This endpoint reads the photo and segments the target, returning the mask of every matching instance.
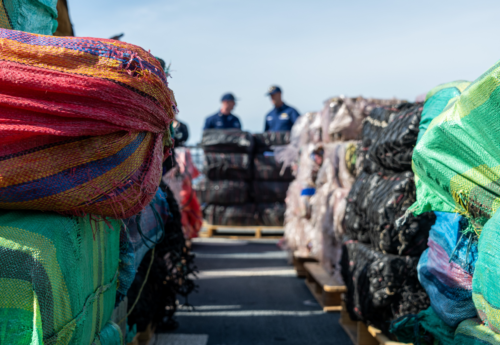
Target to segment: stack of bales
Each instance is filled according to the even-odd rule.
[[[498,249],[500,242],[500,215],[498,211],[500,155],[498,133],[498,123],[500,115],[498,108],[498,98],[500,67],[498,63],[472,83],[460,81],[438,86],[428,93],[420,126],[421,132],[412,157],[412,165],[416,178],[416,202],[409,210],[415,214],[431,211],[435,212],[437,219],[430,232],[429,247],[420,259],[418,266],[419,279],[429,296],[431,307],[415,316],[409,316],[393,323],[392,331],[402,341],[424,344],[500,344],[500,319],[498,311],[500,300],[497,287],[500,276],[500,257]]]
[[[204,151],[204,171],[205,179],[198,183],[195,188],[198,196],[204,208],[205,219],[211,224],[229,226],[282,226],[285,212],[284,202],[290,182],[294,178],[289,168],[285,168],[274,158],[274,150],[289,144],[290,132],[269,132],[253,135],[247,132],[236,130],[206,130],[203,135],[202,144]]]
[[[421,253],[426,249],[429,230],[435,219],[434,213],[426,213],[419,216],[409,216],[403,224],[396,221],[405,214],[416,198],[414,176],[411,170],[411,157],[417,138],[423,105],[419,103],[404,103],[396,107],[382,107],[374,109],[367,118],[363,126],[361,143],[358,148],[358,157],[363,166],[362,170],[356,179],[348,196],[344,221],[346,237],[345,236],[342,258],[342,274],[348,290],[345,296],[347,310],[353,320],[360,320],[377,327],[389,335],[390,321],[407,314],[417,313],[429,306],[429,300],[418,280],[417,266]]]
[[[0,172],[0,262],[2,266],[0,281],[0,344],[45,343],[90,344],[118,344],[125,339],[125,311],[122,318],[111,320],[114,309],[124,300],[144,253],[143,243],[151,248],[166,236],[168,208],[164,192],[158,189],[165,154],[171,144],[169,126],[176,112],[175,99],[158,60],[140,47],[121,42],[68,37],[58,38],[28,33],[33,32],[52,34],[57,25],[55,6],[13,1],[9,7],[10,13],[0,5],[0,32]],[[140,238],[134,229],[151,236],[148,243]],[[16,13],[33,13],[33,16],[16,17]],[[178,271],[181,260],[173,258]],[[157,221],[146,225],[151,216]]]
[[[391,101],[357,98],[335,97],[326,101],[323,111],[316,113],[308,113],[300,117],[292,129],[290,145],[275,152],[279,161],[293,168],[297,177],[289,189],[286,201],[285,236],[287,249],[301,256],[311,256],[319,260],[325,269],[331,274],[340,274],[339,266],[341,239],[344,232],[342,221],[345,208],[345,198],[351,187],[357,172],[356,163],[356,147],[364,119],[375,106],[382,105]]]

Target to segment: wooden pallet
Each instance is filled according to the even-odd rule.
[[[279,232],[283,233],[284,231],[283,227],[257,226],[227,226],[215,225],[209,224],[205,222],[202,227],[206,228],[206,232],[200,233],[200,237],[217,238],[242,239],[247,239],[251,238],[256,239],[260,239],[264,238],[269,239],[278,239],[282,238],[282,233],[278,236],[274,235],[267,235],[263,232],[268,231]],[[232,235],[217,233],[218,230],[225,230],[234,231],[234,233],[246,233],[243,235],[240,234],[236,235]]]
[[[318,260],[314,258],[309,256],[306,256],[300,255],[297,251],[293,253],[293,264],[297,274],[297,277],[302,278],[306,278],[307,274],[306,270],[305,269],[304,264],[308,262],[318,262]]]
[[[366,326],[363,322],[359,321],[352,321],[347,311],[343,302],[342,303],[342,307],[341,314],[339,322],[341,326],[348,335],[352,341],[354,345],[406,345],[402,343],[396,341],[392,341],[379,330],[377,328],[370,326]],[[408,345],[412,345],[410,344],[405,344]]]
[[[319,263],[315,262],[305,262],[304,266],[306,273],[306,278],[305,283],[315,298],[322,307],[325,312],[338,312],[342,310],[342,293],[346,292],[346,288],[345,285],[329,275]]]

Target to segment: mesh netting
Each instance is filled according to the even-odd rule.
[[[165,145],[171,146],[169,126],[176,110],[174,97],[167,85],[166,78],[158,60],[139,47],[122,42],[100,39],[44,36],[0,29],[0,93],[4,95],[0,103],[0,167],[3,183],[0,189],[0,207],[4,209],[32,209],[76,215],[95,214],[119,218],[127,218],[138,212],[151,201],[160,178]]]
[[[0,1],[0,28],[11,29],[45,35],[52,35],[58,27],[58,17],[57,0],[45,1],[36,0],[18,1],[14,1]]]
[[[366,159],[372,160],[379,166],[385,169],[396,171],[404,171],[411,170],[411,159],[414,147],[416,143],[419,130],[419,124],[423,107],[422,103],[414,103],[416,104],[407,103],[398,107],[398,112],[392,113],[387,126],[382,129],[376,141],[372,142]]]
[[[431,305],[440,318],[451,327],[455,327],[463,320],[476,317],[477,313],[472,300],[472,282],[474,270],[478,254],[476,239],[471,234],[465,235],[461,232],[468,226],[466,219],[455,214],[436,212],[437,219],[431,229],[428,243],[429,247],[421,256],[418,268],[420,282],[427,292],[431,301]]]
[[[500,145],[498,133],[499,115],[498,107],[500,84],[500,63],[497,63],[474,82],[457,97],[451,100],[441,114],[434,119],[413,151],[413,169],[417,178],[417,201],[412,209],[416,214],[428,211],[458,212],[471,220],[471,225],[479,234],[486,221],[494,215],[500,205]]]
[[[144,331],[150,323],[160,332],[176,329],[179,324],[173,319],[178,303],[178,296],[184,297],[187,303],[187,297],[196,287],[190,276],[197,269],[194,265],[194,255],[190,254],[186,246],[182,229],[181,218],[179,207],[169,187],[163,186],[172,217],[166,222],[164,230],[164,240],[155,246],[153,261],[147,281],[136,305],[127,321],[130,328],[137,324],[137,331]],[[151,249],[145,256],[137,272],[136,277],[128,293],[129,309],[137,299],[139,291],[143,285],[150,265],[152,253]]]
[[[418,258],[385,254],[375,251],[363,244],[350,240],[344,243],[341,265],[342,269],[342,275],[348,289],[345,298],[346,307],[353,320],[361,320],[382,330],[385,334],[389,334],[390,321],[407,314],[414,314],[429,307],[429,299],[418,281],[417,270]]]
[[[0,211],[0,263],[2,267],[0,275],[0,344],[90,344],[96,339],[114,310],[118,272],[120,223],[113,220],[100,221],[92,220],[88,216],[83,218],[63,216],[51,213],[43,213],[35,211],[10,212]]]

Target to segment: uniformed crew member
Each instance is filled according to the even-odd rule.
[[[267,94],[271,97],[271,100],[275,107],[274,109],[269,112],[266,116],[265,123],[265,131],[290,131],[293,125],[299,116],[300,116],[297,110],[285,104],[282,99],[282,92],[279,86],[272,86]]]
[[[221,99],[221,106],[220,111],[206,119],[204,130],[209,129],[241,129],[241,125],[240,120],[236,116],[231,113],[235,106],[235,98],[233,94],[229,93],[223,95]]]

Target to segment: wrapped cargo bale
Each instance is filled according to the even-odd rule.
[[[205,153],[204,158],[204,164],[203,171],[206,177],[211,180],[244,180],[249,181],[252,177],[252,173],[250,156],[248,154],[234,153]]]
[[[26,1],[14,0],[6,2],[0,2],[0,28],[9,29],[45,35],[52,35],[58,27],[58,19],[57,0],[30,0]]]
[[[353,320],[361,320],[378,328],[388,336],[390,322],[406,314],[415,314],[428,308],[430,303],[425,291],[418,281],[417,270],[418,258],[413,257],[384,254],[374,251],[364,244],[349,240],[344,243],[341,265],[343,278],[347,286],[348,290],[345,296],[346,307]]]
[[[443,111],[450,101],[452,99],[460,95],[470,84],[470,82],[464,81],[449,82],[451,83],[442,84],[434,88],[427,94],[419,126],[419,131],[417,140],[417,144],[420,141],[431,122]]]
[[[404,171],[411,170],[411,159],[414,147],[416,143],[419,130],[419,126],[423,107],[422,103],[407,103],[397,107],[398,111],[392,114],[386,127],[382,129],[376,141],[371,144],[368,152],[367,159],[372,160],[381,168],[393,171]]]
[[[481,232],[478,243],[478,258],[475,267],[472,284],[473,296],[473,300],[479,316],[486,326],[496,333],[500,333],[500,296],[497,291],[497,287],[500,280],[500,212],[496,212],[494,216],[488,221]]]
[[[159,332],[171,331],[177,328],[178,324],[174,317],[179,301],[180,296],[186,298],[196,288],[192,276],[196,268],[194,264],[194,255],[187,249],[182,228],[182,218],[178,204],[172,192],[167,185],[163,189],[171,216],[166,221],[164,231],[164,239],[146,254],[137,271],[136,278],[129,290],[127,296],[129,301],[127,322],[130,329],[136,328],[138,332],[144,332],[150,323]],[[135,305],[134,310],[130,309]]]
[[[418,268],[419,280],[429,295],[431,305],[438,316],[449,326],[455,327],[461,322],[467,319],[476,317],[477,313],[472,298],[472,281],[476,262],[478,254],[477,245],[471,235],[465,235],[461,232],[467,228],[467,220],[455,214],[436,212],[436,222],[431,229],[428,243],[429,247],[421,256]]]
[[[455,332],[454,339],[455,344],[481,345],[488,344],[495,345],[500,344],[500,334],[494,332],[482,323],[481,319],[475,318],[473,319],[465,320],[459,325]]]
[[[0,215],[0,262],[2,267],[0,297],[0,344],[29,344],[33,342],[48,344],[59,342],[70,344],[89,344],[95,341],[104,344],[115,344],[114,340],[101,335],[114,310],[118,275],[120,223],[111,219],[96,221],[89,216],[83,217],[73,217],[35,211],[15,211],[9,212],[1,210]]]
[[[0,94],[4,95],[0,103],[0,168],[3,182],[0,191],[0,208],[50,211],[77,216],[93,214],[123,219],[138,213],[152,200],[162,173],[162,162],[168,154],[168,146],[172,145],[169,128],[176,111],[175,99],[167,84],[167,77],[156,57],[136,46],[115,40],[67,37],[52,37],[0,29]]]
[[[292,181],[294,178],[291,167],[284,167],[283,163],[277,161],[273,152],[266,152],[263,154],[256,154],[254,157],[253,174],[254,180],[285,181]]]
[[[284,202],[286,197],[290,182],[272,181],[253,181],[252,184],[253,198],[256,203],[265,203]]]
[[[201,146],[206,153],[245,153],[249,154],[253,152],[254,148],[254,138],[250,133],[236,129],[209,129],[203,131]]]
[[[291,132],[289,131],[283,131],[273,132],[270,131],[262,133],[256,134],[253,135],[255,144],[255,149],[256,153],[261,154],[265,152],[270,152],[274,150],[274,147],[280,146],[284,146],[290,144]]]
[[[210,224],[226,226],[250,226],[259,225],[259,218],[255,204],[246,204],[230,206],[216,205],[210,204],[204,210],[204,217]]]
[[[420,255],[427,247],[427,239],[430,228],[434,222],[435,218],[433,214],[429,213],[418,216],[410,216],[404,224],[396,224],[397,220],[404,215],[415,199],[415,188],[412,172],[407,172],[387,174],[379,173],[369,175],[364,172],[357,179],[347,199],[345,222],[347,235],[364,243],[372,243],[373,247],[382,252],[410,256]]]
[[[283,226],[286,208],[286,206],[284,203],[276,202],[274,203],[262,203],[257,205],[258,215],[259,213],[260,224],[264,226]]]
[[[460,96],[453,99],[438,117],[433,120],[414,150],[413,157],[413,169],[416,175],[417,193],[417,201],[411,209],[416,215],[428,211],[457,212],[469,219],[474,230],[479,233],[486,222],[495,214],[499,205],[500,192],[498,187],[500,159],[500,145],[498,133],[499,113],[498,109],[500,80],[500,63],[497,63],[468,87]]]
[[[238,181],[224,180],[214,181],[206,179],[202,179],[195,187],[196,194],[202,204],[212,204],[227,205],[244,204],[250,202],[250,183],[245,181]]]

